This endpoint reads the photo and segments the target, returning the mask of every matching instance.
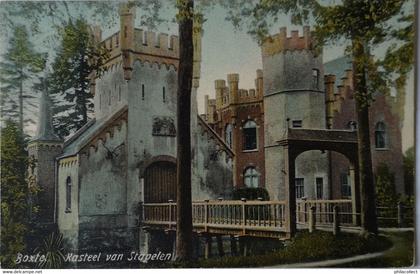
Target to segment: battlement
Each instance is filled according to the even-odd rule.
[[[132,49],[135,53],[142,54],[151,54],[162,57],[178,59],[179,57],[179,51],[178,47],[179,43],[179,37],[174,35],[169,36],[168,34],[164,33],[157,33],[150,31],[146,31],[142,29],[135,29],[134,34],[134,44]],[[101,42],[104,47],[110,51],[111,58],[115,56],[116,54],[120,54],[122,49],[121,43],[120,31],[115,33]]]
[[[228,84],[229,83],[235,82],[235,83],[239,82],[239,74],[235,73],[231,73],[233,74],[228,74],[227,77]]]
[[[340,80],[340,82],[336,83],[336,76],[331,74],[324,76],[324,80],[326,91],[327,120],[327,126],[331,127],[333,122],[334,117],[336,112],[340,113],[342,110],[342,106],[345,101],[353,99],[353,71],[350,69],[346,69],[344,76]]]
[[[309,26],[303,26],[303,35],[299,37],[299,31],[295,30],[291,31],[291,35],[289,38],[287,35],[287,27],[281,27],[279,33],[266,38],[262,45],[262,52],[263,56],[268,56],[284,51],[291,50],[289,51],[296,50],[312,50],[314,47],[314,43]]]
[[[263,73],[260,69],[256,71],[255,88],[247,89],[239,89],[239,74],[235,73],[231,73],[227,75],[227,81],[223,79],[219,79],[215,81],[216,98],[214,102],[217,110],[227,107],[231,105],[256,102],[262,100],[263,92]],[[210,106],[212,104],[211,99],[206,99],[206,103],[207,101]]]
[[[221,79],[217,80],[215,80],[215,88],[218,89],[225,88],[226,86],[226,81]]]

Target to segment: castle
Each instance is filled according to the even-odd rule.
[[[38,135],[29,143],[29,154],[38,160],[38,165],[32,173],[43,190],[40,200],[44,203],[42,222],[56,223],[70,247],[79,251],[104,248],[148,250],[152,237],[139,226],[140,217],[138,210],[140,203],[161,203],[176,199],[175,183],[176,173],[176,113],[177,71],[179,63],[178,37],[144,31],[134,27],[135,9],[122,5],[120,11],[120,31],[103,41],[99,29],[95,28],[91,34],[110,51],[110,57],[104,65],[107,69],[102,75],[91,79],[91,91],[94,95],[94,118],[64,142],[55,136],[52,130],[48,96],[44,90],[41,107],[41,121],[38,126]],[[339,70],[324,72],[328,67],[315,49],[309,28],[305,27],[302,37],[296,30],[288,37],[285,28],[262,45],[263,69],[256,72],[255,89],[239,89],[239,74],[229,74],[226,80],[215,80],[216,99],[206,98],[205,115],[198,116],[196,97],[200,76],[201,50],[201,25],[195,21],[194,42],[194,62],[191,127],[192,135],[192,200],[229,198],[233,189],[243,187],[265,187],[272,200],[282,200],[290,197],[314,199],[332,199],[355,196],[352,186],[354,182],[347,158],[339,153],[320,150],[309,150],[297,156],[295,166],[296,178],[294,184],[295,193],[288,194],[287,181],[283,175],[288,171],[280,168],[286,162],[284,146],[278,141],[287,137],[291,128],[318,130],[339,129],[345,133],[354,131],[355,114],[351,71],[346,71],[341,83],[335,88],[335,77],[329,73],[340,74]],[[402,192],[401,157],[401,140],[399,118],[392,111],[392,104],[386,95],[377,95],[371,111],[373,165],[384,162],[397,174],[398,191]]]
[[[205,113],[200,116],[217,132],[234,151],[233,170],[235,187],[263,187],[268,190],[272,199],[283,199],[284,190],[278,187],[278,178],[282,178],[279,161],[283,161],[278,141],[285,137],[289,128],[322,129],[333,129],[355,131],[357,127],[351,63],[349,58],[344,57],[322,64],[322,55],[317,52],[308,27],[304,27],[302,36],[296,31],[291,31],[291,36],[287,36],[286,28],[281,28],[279,33],[267,39],[262,47],[263,69],[256,71],[255,88],[247,90],[238,88],[239,74],[227,74],[227,83],[223,80],[215,80],[215,100],[205,96]],[[312,151],[303,152],[296,160],[296,197],[311,199],[338,199],[351,197],[351,183],[354,171],[345,155],[332,151]],[[404,186],[402,170],[401,117],[397,110],[402,98],[376,93],[370,109],[371,140],[372,160],[375,173],[380,164],[386,164],[395,176],[397,193],[404,193]]]

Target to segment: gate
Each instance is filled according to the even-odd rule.
[[[152,164],[146,168],[144,176],[144,203],[165,203],[169,200],[176,201],[176,164],[171,162],[165,161],[159,161]]]

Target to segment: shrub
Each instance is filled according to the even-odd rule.
[[[390,241],[386,238],[382,236],[370,236],[366,238],[353,234],[342,234],[335,236],[330,233],[317,231],[313,233],[305,232],[299,232],[296,236],[290,240],[285,242],[284,247],[278,251],[267,254],[261,255],[230,257],[216,258],[206,260],[202,259],[191,265],[191,267],[216,268],[255,267],[260,266],[275,265],[306,262],[346,257],[361,254],[388,249],[391,245]]]

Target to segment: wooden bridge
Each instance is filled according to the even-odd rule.
[[[263,237],[285,239],[291,236],[288,230],[288,219],[285,214],[286,206],[286,202],[282,201],[248,201],[244,199],[240,200],[227,200],[199,201],[193,202],[192,206],[193,228],[198,233],[204,233],[224,235],[242,236]],[[319,228],[333,228],[334,225],[344,227],[357,229],[357,225],[358,213],[352,212],[352,200],[299,200],[296,204],[296,221],[297,227],[301,229],[318,227]],[[167,203],[149,203],[141,205],[142,219],[141,226],[151,229],[157,229],[170,231],[176,229],[176,203],[170,201]]]

